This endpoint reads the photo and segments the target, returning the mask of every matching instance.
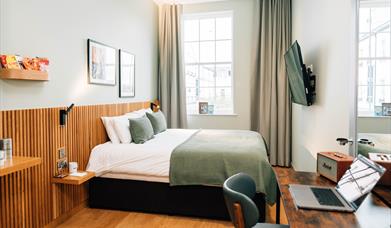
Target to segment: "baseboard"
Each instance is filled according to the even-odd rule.
[[[63,223],[75,214],[82,210],[83,209],[88,207],[88,200],[85,200],[79,205],[75,207],[71,210],[61,215],[45,226],[45,228],[54,228],[58,226]]]

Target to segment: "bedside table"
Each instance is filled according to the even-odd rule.
[[[52,183],[61,184],[76,185],[80,185],[93,178],[94,176],[95,178],[95,174],[94,172],[82,171],[80,172],[85,172],[88,174],[86,175],[81,177],[75,176],[71,176],[69,175],[63,178],[60,178],[52,177]]]

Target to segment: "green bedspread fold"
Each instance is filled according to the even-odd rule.
[[[222,186],[223,182],[229,177],[237,173],[242,172],[249,174],[256,181],[257,192],[265,193],[268,204],[273,204],[276,199],[276,189],[277,187],[275,174],[268,160],[266,148],[263,139],[260,134],[251,131],[233,130],[200,130],[173,151],[170,161],[170,186],[185,185],[201,185]]]

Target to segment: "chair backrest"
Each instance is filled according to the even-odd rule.
[[[252,199],[253,199],[256,193],[256,188],[255,183],[252,178],[248,175],[244,173],[240,173],[232,176],[225,181],[223,187],[224,196],[225,200],[231,219],[234,224],[236,228],[249,228],[254,226],[258,222],[259,218],[259,212],[257,207]]]

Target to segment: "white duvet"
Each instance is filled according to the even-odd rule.
[[[91,151],[89,162],[86,170],[94,172],[99,176],[110,173],[152,176],[165,177],[169,177],[170,158],[171,154],[176,147],[191,137],[198,130],[182,129],[168,129],[168,130],[157,135],[152,139],[143,144],[113,144],[109,142],[97,146]]]

